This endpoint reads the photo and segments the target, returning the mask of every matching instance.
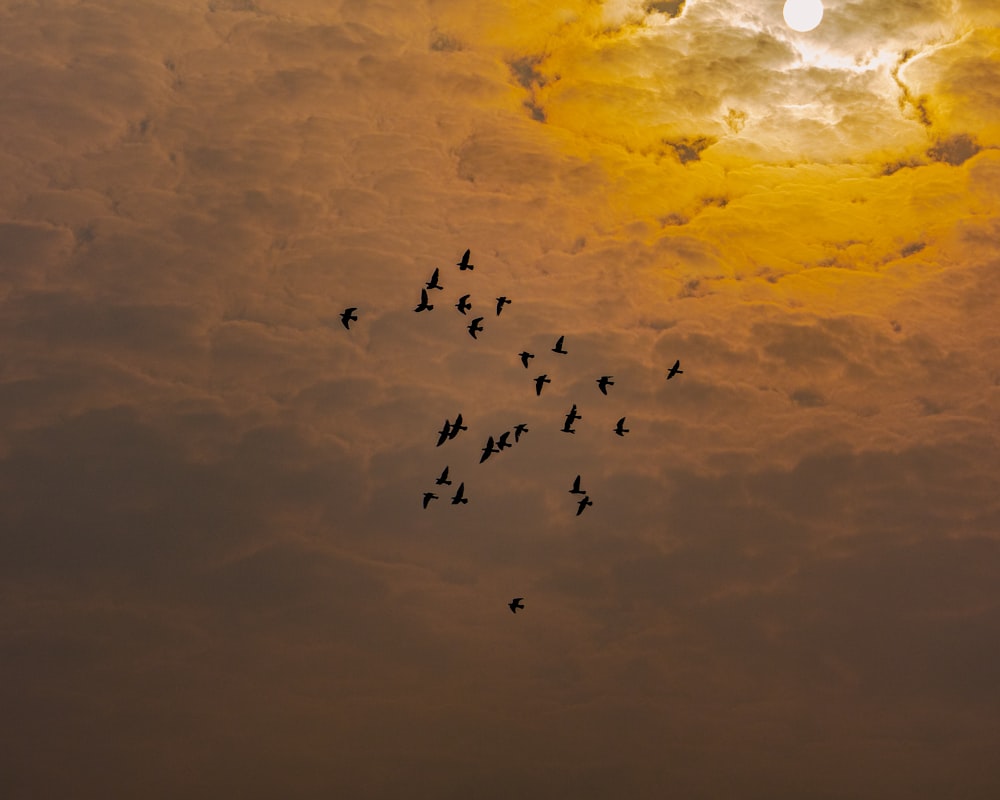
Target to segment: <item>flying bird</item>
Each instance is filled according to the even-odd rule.
[[[483,328],[481,324],[483,317],[478,317],[473,319],[471,323],[467,327],[469,333],[472,338],[477,339],[477,332],[481,332]]]
[[[596,380],[598,387],[602,394],[607,395],[607,386],[613,386],[614,382],[610,379],[614,376],[607,375],[600,378]]]
[[[565,336],[560,336],[557,341],[554,348],[552,348],[552,352],[563,354],[567,354],[567,350],[563,349],[563,345]]]
[[[584,496],[578,503],[578,509],[576,513],[576,517],[582,514],[586,507],[594,505],[593,503],[589,498],[589,496]]]
[[[468,427],[462,424],[463,418],[461,413],[458,413],[455,423],[451,427],[448,439],[454,439],[462,431],[468,430]]]
[[[425,492],[423,495],[423,508],[426,509],[429,503],[432,499],[436,499],[439,497],[432,492]]]
[[[680,363],[678,358],[670,368],[668,374],[666,375],[666,379],[669,380],[678,374],[683,374],[683,370],[680,369]]]
[[[352,312],[358,311],[356,307],[349,307],[344,310],[340,316],[341,321],[346,329],[350,330],[350,322],[358,320],[358,316]]]
[[[461,297],[455,307],[464,315],[466,314],[466,311],[472,308],[472,304],[468,302],[469,294],[466,294]]]
[[[496,443],[498,452],[513,446],[508,440],[509,436],[511,435],[511,431],[505,431],[499,438]]]
[[[523,609],[526,607],[520,601],[524,599],[523,597],[517,597],[512,599],[512,600],[508,605],[511,611],[516,614],[518,609]]]
[[[575,433],[572,426],[575,421],[583,418],[576,413],[576,404],[573,404],[571,411],[567,414],[562,432]]]
[[[432,274],[431,278],[425,285],[428,290],[438,289],[439,290],[443,290],[443,287],[438,283],[439,275],[439,269],[435,268]]]
[[[434,306],[428,303],[428,297],[426,289],[421,289],[421,299],[420,304],[413,310],[416,312],[420,312],[426,310],[433,310]]]
[[[526,424],[516,424],[514,430],[515,443],[519,441],[520,436],[522,433],[529,432],[529,430]]]
[[[506,304],[510,304],[512,301],[505,296],[501,296],[497,298],[496,313],[498,317]]]
[[[547,378],[546,373],[541,375],[535,378],[536,391],[536,395],[540,396],[544,384],[551,383],[551,380]]]
[[[467,270],[474,270],[474,265],[469,263],[470,254],[470,250],[468,248],[463,255],[461,261],[456,264],[462,271]]]
[[[496,447],[493,436],[490,435],[486,444],[482,450],[483,454],[479,463],[484,463],[492,454],[500,452],[500,448]]]
[[[581,494],[585,496],[586,492],[580,488],[581,480],[581,476],[577,475],[573,483],[573,488],[568,493],[575,494]]]
[[[616,434],[623,437],[625,433],[629,433],[629,429],[624,428],[625,420],[627,418],[623,417],[618,420],[616,427],[614,431]]]
[[[449,468],[450,467],[446,466],[440,476],[435,481],[436,485],[451,485],[452,481],[448,479]]]
[[[524,351],[518,354],[524,367],[527,369],[529,365],[528,364],[529,359],[535,358],[534,354]]]
[[[451,504],[467,504],[469,499],[464,497],[464,482],[460,483],[460,484],[456,493],[451,499]]]
[[[452,431],[452,426],[449,420],[446,419],[442,429],[439,433],[439,437],[436,446],[441,446],[444,442],[450,438],[454,438]]]

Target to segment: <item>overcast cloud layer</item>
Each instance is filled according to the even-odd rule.
[[[0,3],[0,704],[0,787],[9,798],[515,798],[996,798],[1000,741],[1000,254],[1000,12],[990,0],[828,1],[822,25],[806,35],[785,28],[779,1],[426,0],[406,4],[368,0],[42,0]],[[478,463],[484,444],[522,422],[529,429],[513,447]],[[437,448],[438,431],[460,411],[468,430]],[[435,268],[444,291],[428,291],[434,311],[413,313]],[[580,514],[570,489],[577,474],[593,503]],[[573,403],[581,415],[572,436],[559,430]],[[339,322],[344,307],[358,307],[349,332]],[[464,327],[480,315],[484,331],[474,341]],[[467,293],[474,307],[464,318],[453,306]],[[462,481],[469,504],[449,502]],[[447,464],[453,485],[434,485]],[[467,247],[475,270],[457,268]]]

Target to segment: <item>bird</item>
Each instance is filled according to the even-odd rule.
[[[614,376],[606,375],[596,380],[598,387],[602,394],[607,395],[607,386],[613,386],[614,382],[610,379]]]
[[[490,435],[486,444],[482,450],[483,454],[479,463],[484,463],[492,454],[501,452],[499,448],[495,446],[494,437]]]
[[[536,395],[540,396],[542,389],[544,384],[551,383],[551,380],[547,378],[547,374],[543,374],[534,378],[536,387]]]
[[[434,306],[428,303],[428,297],[426,289],[421,289],[421,299],[420,304],[413,310],[416,312],[420,312],[426,310],[433,310]]]
[[[473,319],[471,323],[467,327],[469,333],[472,338],[477,339],[477,332],[481,332],[483,328],[481,324],[483,317],[478,317]]]
[[[581,479],[581,475],[577,475],[573,483],[573,488],[569,490],[569,493],[574,494],[581,494],[585,495],[587,493],[580,488]]]
[[[563,345],[565,336],[560,336],[557,341],[554,348],[552,348],[552,352],[563,354],[567,354],[567,350],[563,349]]]
[[[506,304],[510,304],[512,301],[505,296],[501,296],[497,298],[496,313],[498,317]]]
[[[468,302],[469,294],[466,294],[461,297],[455,307],[464,315],[466,314],[466,311],[472,308],[472,304]]]
[[[512,600],[508,605],[511,611],[516,614],[518,609],[523,609],[526,607],[520,601],[524,599],[523,597],[517,597],[512,599]]]
[[[625,433],[629,433],[629,429],[624,428],[625,420],[627,418],[623,417],[618,420],[616,427],[614,431],[616,434],[623,437]]]
[[[439,269],[435,268],[430,280],[425,284],[427,289],[430,290],[434,289],[443,290],[443,287],[438,283],[439,275]]]
[[[451,427],[448,439],[454,439],[462,431],[468,430],[468,427],[462,424],[463,419],[461,413],[458,413],[455,423]]]
[[[340,316],[341,321],[346,329],[350,330],[350,322],[358,320],[358,316],[352,312],[358,311],[356,307],[349,307],[344,310]]]
[[[464,482],[460,483],[460,484],[456,493],[451,499],[451,504],[464,504],[468,503],[468,498],[464,498]]]
[[[526,351],[522,351],[522,352],[518,354],[525,369],[527,369],[529,365],[528,364],[529,359],[536,357],[534,355]]]
[[[584,511],[586,507],[594,505],[593,503],[589,498],[589,496],[584,496],[578,503],[578,509],[575,515],[579,516]]]
[[[670,369],[665,379],[669,380],[678,374],[683,374],[683,370],[680,369],[680,364],[679,359],[669,368]]]
[[[435,481],[436,485],[451,485],[452,481],[448,479],[449,468],[450,467],[446,466],[440,476]]]
[[[518,442],[521,434],[529,431],[529,430],[526,424],[517,424],[514,428],[514,432],[515,442]]]
[[[462,271],[467,270],[474,270],[474,265],[469,263],[470,253],[470,249],[467,249],[463,255],[461,261],[456,264]]]
[[[511,431],[506,431],[499,437],[496,443],[497,447],[497,453],[505,449],[512,447],[513,445],[509,443],[508,439],[511,434]]]
[[[576,404],[573,405],[570,411],[566,416],[566,419],[562,431],[569,433],[576,433],[572,428],[573,423],[577,420],[583,418],[576,413]]]
[[[452,434],[452,426],[449,420],[446,419],[442,429],[439,433],[439,437],[436,446],[441,446],[444,442],[450,438],[455,438]]]
[[[423,508],[426,509],[429,503],[432,499],[436,499],[439,497],[432,492],[424,492],[423,497]]]

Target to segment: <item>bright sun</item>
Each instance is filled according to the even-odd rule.
[[[817,27],[822,19],[824,10],[821,0],[786,0],[783,11],[786,23],[795,31],[804,32],[810,31]]]

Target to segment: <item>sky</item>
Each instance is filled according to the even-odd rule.
[[[822,24],[805,34],[786,27],[780,0],[147,0],[0,1],[0,717],[0,783],[9,798],[671,798],[984,800],[1000,794],[1000,491],[1000,7],[992,0],[826,0]],[[479,463],[486,441],[526,424],[517,443]],[[460,412],[467,429],[437,447],[438,432]],[[434,310],[413,312],[435,269],[442,290],[426,290]],[[591,506],[569,492],[578,474]],[[575,404],[575,434],[561,431]],[[449,502],[461,482],[468,504]]]

